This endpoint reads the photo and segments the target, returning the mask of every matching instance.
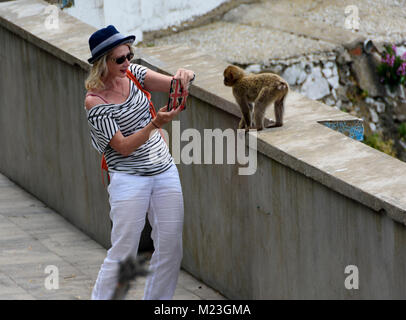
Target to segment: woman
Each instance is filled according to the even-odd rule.
[[[180,107],[169,112],[166,106],[160,109],[154,119],[150,115],[148,97],[125,75],[128,68],[147,91],[156,91],[169,92],[171,77],[160,74],[142,66],[129,63],[133,56],[132,44],[136,36],[124,37],[112,25],[95,32],[88,40],[92,56],[88,61],[93,65],[85,85],[88,91],[85,101],[85,105],[93,145],[100,153],[104,153],[111,179],[108,188],[111,209],[110,216],[113,223],[111,234],[111,246],[101,267],[92,294],[92,299],[110,299],[116,286],[119,263],[130,255],[136,256],[147,212],[152,229],[151,235],[155,248],[150,264],[150,273],[145,286],[144,299],[172,299],[177,282],[182,256],[183,200],[178,172],[166,144],[157,129],[170,121],[180,113]],[[175,75],[185,89],[194,78],[194,72],[180,68]]]

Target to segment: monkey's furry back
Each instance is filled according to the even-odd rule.
[[[224,85],[232,87],[232,92],[241,111],[242,115],[238,128],[263,130],[264,126],[265,114],[267,108],[274,104],[275,118],[275,123],[265,125],[266,128],[275,127],[279,127],[283,125],[283,118],[285,99],[289,91],[289,85],[283,78],[278,75],[273,73],[251,74],[246,74],[243,69],[236,66],[230,65],[224,71]],[[254,109],[253,114],[254,125],[252,123],[251,110]]]
[[[246,74],[240,79],[235,82],[232,90],[234,95],[240,96],[244,93],[249,101],[254,101],[263,87],[267,87],[278,90],[289,89],[289,85],[283,78],[276,74],[270,73],[263,73],[259,74]]]

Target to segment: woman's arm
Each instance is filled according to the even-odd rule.
[[[148,69],[144,80],[144,86],[147,91],[169,92],[170,85],[172,78],[172,77],[156,72],[150,69]]]
[[[158,111],[156,118],[152,120],[149,124],[142,129],[131,135],[126,137],[119,131],[114,135],[110,142],[111,147],[124,156],[128,156],[143,144],[149,139],[152,131],[170,121],[183,110],[179,108],[174,109],[169,112],[167,110],[167,105]],[[144,86],[146,90],[151,91],[169,92],[170,85],[172,77],[161,74],[152,70],[148,69],[144,81]],[[175,79],[180,79],[183,87],[186,88],[190,81],[194,79],[194,71],[183,69],[179,69],[175,75]]]
[[[152,70],[148,69],[144,81],[144,86],[146,90],[150,91],[169,92],[172,77],[165,75],[159,73]],[[186,69],[180,68],[177,72],[174,77],[176,79],[180,79],[182,87],[187,89],[190,81],[194,79],[194,72]]]
[[[179,107],[168,112],[167,109],[167,105],[158,111],[157,115],[148,125],[129,136],[125,137],[122,135],[121,131],[117,131],[116,133],[110,141],[110,146],[118,152],[124,156],[128,156],[148,140],[151,136],[151,132],[165,124],[170,121],[182,111]]]
[[[170,121],[182,111],[179,107],[168,112],[167,109],[167,105],[159,110],[156,116],[148,125],[134,133],[126,137],[125,138],[119,129],[111,139],[109,143],[112,148],[124,156],[128,156],[148,140],[151,136],[152,131],[161,127]],[[99,97],[91,96],[87,96],[85,100],[85,105],[87,110],[89,110],[93,107],[100,103]]]

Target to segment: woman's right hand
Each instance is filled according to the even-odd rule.
[[[167,109],[167,105],[157,111],[156,117],[153,120],[155,125],[159,127],[161,127],[172,120],[175,117],[183,110],[180,108],[175,108],[168,112]]]

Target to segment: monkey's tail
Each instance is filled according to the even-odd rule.
[[[290,89],[288,84],[284,79],[280,79],[279,84],[278,82],[277,88],[283,96],[287,95],[287,94],[289,90]]]
[[[277,87],[278,90],[283,91],[287,91],[288,89],[288,85],[284,82],[280,82]]]

